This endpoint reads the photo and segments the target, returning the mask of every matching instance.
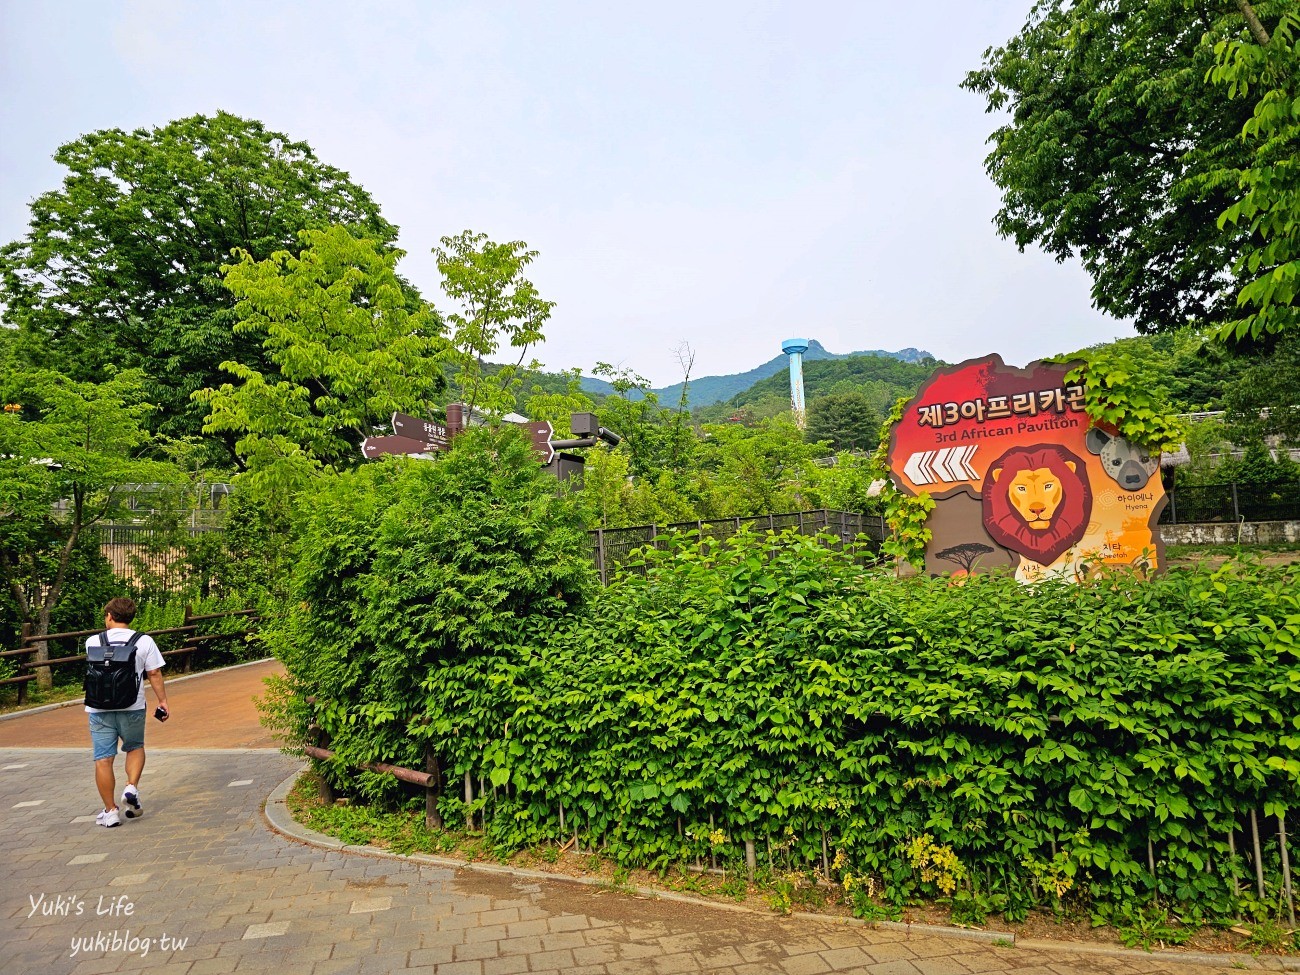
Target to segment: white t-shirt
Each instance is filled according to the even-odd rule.
[[[141,710],[146,708],[146,681],[143,676],[147,671],[164,668],[165,661],[156,643],[150,635],[142,634],[136,644],[135,664],[137,671],[141,676],[141,681],[136,702],[131,707],[119,710]],[[127,642],[135,631],[125,627],[113,627],[108,630],[110,642],[116,644]],[[87,647],[100,645],[99,635],[87,638]],[[85,711],[89,713],[99,713],[106,710],[85,706]]]

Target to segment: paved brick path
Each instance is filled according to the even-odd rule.
[[[845,972],[903,975],[1014,971],[1026,974],[1208,972],[1149,960],[1046,953],[808,921],[754,916],[672,902],[643,900],[597,889],[480,874],[305,846],[270,831],[259,812],[264,799],[297,765],[277,752],[161,750],[152,753],[141,787],[147,815],[110,831],[95,826],[89,759],[84,750],[0,749],[0,854],[6,881],[0,894],[0,966],[5,972],[85,975],[153,970],[189,975],[236,972],[331,975],[404,971],[464,975],[552,972],[578,975],[695,972],[790,975]],[[32,913],[32,898],[72,901],[71,915]],[[131,915],[101,913],[116,904],[132,906]],[[149,938],[131,951],[120,945],[128,939]]]
[[[315,975],[416,972],[444,975],[509,975],[520,972],[577,975],[664,975],[705,972],[727,975],[815,975],[832,971],[886,975],[957,975],[974,972],[1067,975],[1098,972],[1182,975],[1231,970],[1231,966],[1197,967],[1150,959],[1010,948],[802,919],[758,916],[679,902],[652,900],[558,882],[479,873],[302,845],[269,829],[260,810],[266,798],[299,764],[272,750],[151,749],[142,787],[146,816],[108,831],[93,824],[97,806],[87,745],[71,748],[0,747],[0,972],[51,975],[152,971],[191,975],[254,972]],[[2,723],[10,738],[25,719]]]

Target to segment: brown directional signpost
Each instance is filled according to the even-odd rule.
[[[445,425],[425,420],[406,414],[395,412],[391,419],[394,435],[367,437],[362,444],[362,454],[368,459],[386,455],[423,455],[448,449],[452,435]]]
[[[463,429],[464,407],[460,404],[448,404],[448,424],[443,424],[396,412],[391,417],[392,435],[367,437],[362,444],[362,453],[368,459],[388,455],[409,455],[424,456],[449,449],[453,437]],[[533,421],[516,424],[528,435],[534,452],[543,466],[551,466],[555,460],[557,446],[563,448],[594,446],[599,438],[615,446],[619,441],[618,436],[596,425],[594,414],[573,414],[575,429],[584,432],[578,439],[554,441],[554,429],[550,421]]]
[[[555,452],[551,442],[554,432],[552,424],[548,421],[538,421],[518,424],[530,438],[533,449],[538,455],[541,465],[546,466],[552,463]]]
[[[426,450],[446,450],[450,443],[451,433],[447,426],[395,411],[390,419],[395,435],[418,441],[426,446]]]
[[[403,436],[392,435],[368,437],[362,442],[362,454],[368,459],[386,455],[413,455],[426,454],[435,449],[442,449],[428,446],[422,441]]]

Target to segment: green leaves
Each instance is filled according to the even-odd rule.
[[[340,224],[387,245],[397,238],[397,228],[383,219],[373,199],[344,173],[317,160],[310,147],[252,121],[222,112],[209,116],[197,115],[151,129],[95,131],[59,148],[54,155],[64,174],[62,186],[33,200],[28,234],[0,250],[0,281],[6,321],[19,327],[28,359],[50,365],[81,381],[97,378],[105,361],[144,369],[157,384],[151,400],[161,407],[151,420],[153,427],[171,435],[198,435],[206,411],[189,401],[191,392],[220,383],[220,363],[235,360],[265,374],[269,369],[259,339],[235,334],[234,298],[221,286],[221,270],[237,247],[259,261],[295,244],[300,229]]]
[[[806,436],[809,442],[827,441],[837,450],[874,450],[877,445],[881,416],[872,405],[867,395],[859,390],[852,389],[834,393],[812,399],[808,410]]]
[[[1270,38],[1242,34],[1215,45],[1215,63],[1207,77],[1226,88],[1228,98],[1240,104],[1253,93],[1259,97],[1240,130],[1240,141],[1250,155],[1240,166],[1224,169],[1216,176],[1235,183],[1241,196],[1219,216],[1218,228],[1247,233],[1248,246],[1239,254],[1232,271],[1244,282],[1237,295],[1237,306],[1247,314],[1220,326],[1220,337],[1227,342],[1295,331],[1300,324],[1296,298],[1300,287],[1300,178],[1300,118],[1294,108],[1300,101],[1300,48],[1296,47],[1300,26],[1300,14],[1288,10],[1280,15]]]
[[[409,296],[394,268],[402,253],[338,227],[301,232],[302,252],[280,251],[259,262],[246,251],[237,251],[238,262],[226,268],[225,285],[238,300],[236,333],[256,336],[276,371],[265,375],[244,362],[224,362],[221,368],[241,381],[196,393],[195,399],[209,405],[204,431],[237,433],[236,451],[244,458],[255,483],[272,491],[291,492],[324,467],[345,468],[360,461],[360,442],[397,411],[426,416],[442,386],[441,365],[450,352],[434,309]]]
[[[1220,2],[1195,5],[1176,0],[1046,0],[1034,7],[1021,34],[986,54],[982,68],[969,74],[962,86],[984,97],[990,111],[1010,110],[1011,120],[993,133],[986,169],[1004,192],[996,227],[1023,248],[1033,242],[1062,260],[1078,255],[1093,278],[1093,303],[1118,317],[1132,317],[1141,332],[1179,329],[1189,321],[1216,329],[1220,339],[1232,343],[1296,330],[1300,322],[1296,299],[1300,278],[1300,120],[1294,107],[1300,103],[1299,15],[1285,4],[1247,4]]]
[[[297,565],[292,582],[290,612],[269,633],[299,689],[339,705],[317,716],[345,763],[380,760],[409,765],[420,763],[423,739],[452,754],[468,739],[485,744],[478,770],[496,785],[532,781],[523,741],[506,733],[509,715],[501,716],[494,701],[515,688],[519,670],[529,659],[519,640],[525,625],[542,626],[579,606],[594,583],[585,535],[570,497],[557,494],[554,479],[541,470],[529,445],[514,427],[493,434],[483,428],[462,434],[448,454],[431,463],[392,459],[317,480],[298,497]],[[525,696],[517,702],[522,709],[534,706]],[[488,743],[477,735],[492,728]]]
[[[113,371],[101,382],[77,382],[49,370],[17,370],[0,376],[0,399],[6,406],[0,414],[0,581],[12,592],[23,619],[47,628],[51,612],[61,599],[67,571],[82,532],[124,506],[128,484],[178,483],[184,476],[174,465],[140,457],[153,439],[143,426],[153,408],[148,401],[154,389],[139,370]]]
[[[1077,363],[1066,375],[1065,382],[1083,384],[1085,391],[1085,409],[1092,420],[1115,428],[1122,438],[1153,451],[1175,451],[1183,444],[1184,432],[1160,378],[1157,366],[1144,355],[1145,346],[1136,340],[1117,342],[1058,357],[1056,361]]]
[[[590,603],[555,596],[567,583],[531,530],[497,505],[490,519],[476,498],[535,498],[481,453],[446,460],[372,482],[375,499],[351,490],[318,507],[298,593],[312,608],[290,670],[350,701],[348,716],[365,714],[362,703],[390,694],[407,726],[430,730],[450,782],[468,774],[497,791],[482,803],[485,831],[505,848],[580,834],[584,848],[601,844],[622,863],[662,866],[707,855],[740,864],[740,837],[794,866],[820,863],[822,833],[853,869],[884,878],[898,901],[931,888],[905,851],[923,835],[951,868],[973,863],[1022,897],[1054,905],[1070,890],[1085,891],[1094,905],[1136,905],[1151,896],[1229,917],[1236,908],[1223,837],[1251,811],[1300,805],[1294,684],[1278,676],[1297,669],[1286,636],[1300,636],[1294,569],[1183,571],[1145,582],[1117,573],[1088,586],[1048,583],[1029,589],[1006,577],[980,574],[959,587],[921,577],[897,581],[807,537],[743,532],[724,543],[686,533],[667,537]],[[416,745],[386,720],[329,725],[351,756],[379,752],[412,763]],[[370,538],[365,546],[336,544],[330,534]],[[510,538],[526,557],[485,543]],[[1149,841],[1160,863],[1154,876],[1145,868]],[[444,521],[434,498],[455,508]]]
[[[448,315],[456,371],[454,379],[460,397],[472,409],[501,415],[515,406],[515,392],[522,380],[517,373],[529,348],[544,339],[542,328],[556,303],[542,299],[534,285],[522,275],[525,268],[539,255],[520,240],[497,245],[484,235],[466,230],[458,235],[441,238],[441,246],[433,248],[445,294],[461,307]],[[495,354],[503,343],[519,351],[519,361],[489,375],[484,368],[484,358]]]
[[[1009,113],[1009,119],[992,133],[985,169],[1002,190],[1002,206],[994,220],[999,233],[1023,248],[1034,243],[1060,260],[1077,256],[1093,280],[1093,304],[1117,317],[1133,319],[1140,332],[1158,332],[1178,328],[1190,321],[1215,324],[1232,314],[1235,282],[1225,273],[1250,239],[1245,226],[1216,226],[1215,218],[1234,201],[1235,181],[1222,172],[1245,165],[1250,153],[1237,137],[1251,110],[1244,101],[1235,101],[1205,77],[1215,64],[1214,43],[1236,35],[1244,25],[1236,4],[1222,1],[1195,5],[1175,0],[1046,0],[1033,6],[1022,31],[1002,46],[986,51],[981,68],[969,74],[962,86],[983,98],[990,112]]]

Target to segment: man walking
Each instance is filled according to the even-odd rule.
[[[129,628],[136,614],[136,603],[128,597],[115,597],[104,606],[104,631],[86,639],[88,664],[85,705],[93,748],[96,787],[105,806],[96,818],[97,824],[108,828],[120,825],[120,807],[114,802],[115,784],[114,762],[120,740],[125,757],[126,785],[121,799],[126,818],[137,818],[143,811],[138,785],[145,763],[144,742],[146,699],[143,677],[147,677],[158,703],[156,717],[164,722],[170,715],[161,670],[165,662],[153,638]]]

